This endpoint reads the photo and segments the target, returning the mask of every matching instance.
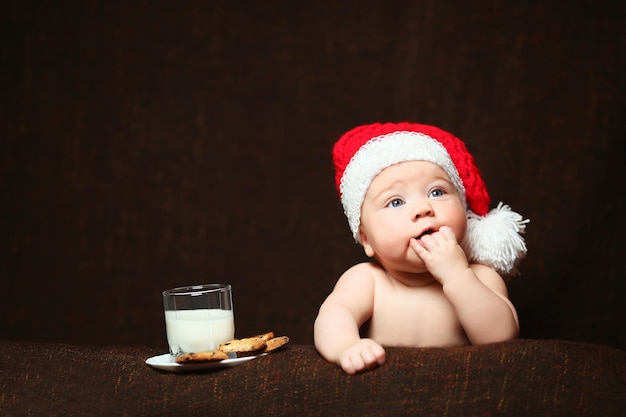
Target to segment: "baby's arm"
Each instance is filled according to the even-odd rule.
[[[460,321],[469,339],[472,344],[483,344],[492,343],[514,339],[519,335],[519,326],[517,313],[513,305],[509,300],[506,286],[500,275],[486,265],[471,265],[469,272],[446,282],[443,288],[445,294],[456,310]]]
[[[438,233],[422,238],[422,242],[414,241],[410,244],[424,261],[430,273],[442,284],[444,293],[455,309],[460,322],[468,338],[472,344],[483,344],[509,340],[516,338],[519,333],[518,317],[515,308],[509,300],[506,286],[499,274],[489,267],[482,265],[469,265],[463,251],[451,230],[443,226]]]
[[[354,374],[383,364],[385,360],[385,353],[383,348],[371,339],[360,339],[359,327],[371,317],[374,297],[374,280],[371,274],[371,265],[364,263],[352,267],[341,276],[332,292],[321,306],[314,327],[314,339],[317,350],[325,359],[340,366],[347,374]]]

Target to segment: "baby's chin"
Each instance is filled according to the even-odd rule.
[[[406,272],[414,274],[421,274],[428,273],[428,270],[424,262],[411,247],[408,251],[412,251],[414,253],[409,253],[408,260],[408,264],[406,267]],[[419,244],[419,242],[416,243]]]
[[[428,272],[425,267],[421,272],[413,272],[407,275],[404,280],[406,285],[416,287],[424,287],[428,286],[437,282],[433,276]]]

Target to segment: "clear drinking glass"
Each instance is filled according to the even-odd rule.
[[[221,343],[234,339],[234,319],[231,284],[205,284],[200,285],[174,288],[163,292],[163,298],[167,338],[171,356],[177,356],[183,353],[213,351],[217,349]]]

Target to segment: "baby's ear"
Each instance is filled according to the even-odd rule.
[[[363,230],[362,227],[359,227],[359,240],[363,247],[365,253],[368,257],[373,258],[375,254],[373,247],[370,245],[368,240],[367,235]]]

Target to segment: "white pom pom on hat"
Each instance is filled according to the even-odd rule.
[[[467,233],[462,244],[470,261],[487,265],[502,274],[508,275],[516,272],[516,267],[527,251],[523,236],[528,220],[501,203],[489,212],[490,199],[483,180],[473,158],[462,141],[453,135],[434,126],[403,122],[399,123],[377,123],[358,126],[345,133],[334,145],[333,152],[336,186],[354,238],[358,241],[358,234],[362,202],[372,181],[383,169],[401,162],[420,160],[435,163],[445,171],[464,201],[468,218]]]

